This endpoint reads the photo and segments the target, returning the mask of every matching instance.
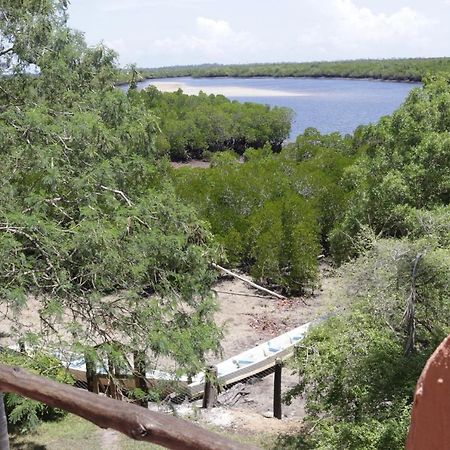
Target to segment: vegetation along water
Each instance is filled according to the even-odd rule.
[[[180,78],[150,79],[138,83],[138,87],[143,88],[152,85],[174,90],[180,88],[186,93],[196,93],[201,90],[207,93],[224,93],[228,99],[243,102],[254,102],[274,106],[290,108],[294,112],[289,140],[293,140],[308,127],[314,127],[322,133],[329,133],[337,131],[343,134],[352,133],[360,125],[376,122],[380,117],[391,113],[398,108],[412,89],[419,85],[415,83],[382,82],[371,80],[294,78]]]

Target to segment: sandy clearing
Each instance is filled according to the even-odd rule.
[[[291,329],[324,316],[337,309],[341,309],[340,298],[341,289],[339,279],[335,276],[334,271],[327,261],[322,261],[320,266],[321,278],[321,287],[312,295],[302,298],[291,298],[287,300],[279,300],[269,297],[261,298],[253,296],[262,294],[240,280],[225,278],[214,287],[217,292],[220,309],[216,314],[215,319],[218,324],[225,326],[225,334],[222,342],[223,358],[211,358],[210,362],[214,364],[268,340]],[[254,413],[261,421],[261,428],[267,427],[267,432],[276,432],[276,428],[271,430],[272,421],[262,416],[271,411],[273,403],[273,375],[269,375],[263,378],[256,378],[246,384],[245,389],[249,393],[231,409],[240,416],[240,421],[234,421],[234,426],[244,429],[254,425],[255,416],[246,424],[244,419],[247,413]],[[299,423],[305,414],[304,408],[305,404],[304,399],[298,398],[293,401],[291,405],[283,405],[283,416],[291,421]],[[298,383],[298,375],[293,372],[288,363],[283,369],[282,382],[282,393],[286,392]],[[273,423],[277,424],[276,419]]]
[[[211,165],[212,164],[208,161],[198,160],[189,160],[191,161],[183,162],[173,162],[173,161],[170,163],[173,168],[177,169],[185,167],[206,169],[210,167]]]
[[[321,265],[322,287],[309,297],[280,300],[268,297],[259,297],[259,292],[240,280],[224,278],[215,286],[219,308],[215,316],[217,323],[225,327],[225,333],[222,342],[223,353],[222,357],[209,356],[208,363],[215,363],[261,343],[288,330],[323,316],[337,308],[344,307],[340,303],[340,284],[330,265],[323,261]],[[218,420],[228,419],[222,427],[239,433],[254,432],[272,434],[292,432],[300,428],[305,412],[305,401],[300,398],[294,400],[291,405],[283,405],[283,421],[269,418],[273,400],[273,374],[261,378],[254,378],[244,385],[245,395],[233,406],[224,405],[211,413],[204,411],[200,423],[213,423]],[[39,330],[39,321],[37,311],[40,304],[33,298],[21,318],[28,325],[24,328]],[[283,368],[282,383],[283,394],[298,383],[298,376],[287,366]],[[105,448],[113,447],[116,443],[114,434],[103,433],[101,437]],[[14,324],[3,319],[1,325],[1,331],[8,332]],[[199,407],[201,401],[189,405],[190,409]]]
[[[208,95],[212,94],[219,95],[223,95],[229,97],[290,97],[294,96],[297,97],[306,96],[309,94],[289,91],[256,88],[235,86],[194,86],[184,82],[171,82],[159,81],[157,82],[151,82],[150,85],[152,85],[162,92],[174,92],[180,89],[186,94],[191,95],[198,95],[201,91]]]

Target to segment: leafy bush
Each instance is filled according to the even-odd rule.
[[[448,77],[435,76],[426,79],[423,88],[413,90],[403,105],[391,117],[385,117],[377,124],[359,128],[355,141],[363,149],[363,154],[352,168],[346,171],[344,182],[351,187],[351,200],[343,218],[335,227],[331,234],[331,249],[339,262],[356,254],[354,246],[355,238],[362,226],[368,225],[377,233],[386,236],[401,236],[412,231],[405,226],[407,207],[415,209],[430,209],[449,204],[450,200],[450,85]]]
[[[343,213],[348,195],[345,186],[341,185],[342,172],[356,159],[349,140],[337,134],[323,136],[316,130],[310,129],[292,144],[283,149],[280,154],[273,154],[269,146],[247,149],[244,155],[244,163],[238,165],[235,154],[224,153],[214,158],[212,166],[209,170],[178,169],[173,172],[177,193],[184,200],[195,207],[201,216],[211,224],[212,232],[225,249],[230,263],[242,267],[262,282],[279,286],[287,292],[298,293],[315,286],[317,279],[317,257],[321,250],[321,244],[326,252],[328,247],[328,232]]]
[[[14,430],[24,433],[34,429],[42,421],[59,419],[66,415],[66,412],[57,408],[53,408],[37,401],[31,400],[12,393],[9,393],[5,395],[5,402],[8,419]],[[73,379],[57,358],[48,354],[40,352],[29,356],[7,350],[3,350],[0,354],[0,363],[12,366],[18,366],[35,373],[49,378],[62,383],[73,384]]]
[[[168,150],[172,160],[179,160],[198,159],[215,152],[230,150],[242,155],[248,147],[260,147],[267,143],[273,151],[280,151],[283,142],[289,136],[293,114],[291,109],[280,107],[275,107],[254,103],[241,103],[232,101],[221,95],[208,95],[204,93],[194,96],[185,95],[180,89],[174,93],[161,93],[155,87],[151,86],[137,94],[145,106],[159,117],[160,121],[161,133],[156,142],[157,148],[162,151]]]
[[[341,448],[362,449],[403,449],[405,441],[415,386],[425,363],[438,344],[450,331],[450,316],[446,313],[450,308],[449,288],[450,282],[450,250],[434,248],[434,242],[426,239],[417,241],[388,239],[372,241],[370,248],[355,261],[345,266],[342,271],[347,292],[348,312],[332,318],[312,329],[299,348],[295,363],[301,376],[301,382],[286,396],[289,401],[302,394],[307,400],[306,428],[302,438],[313,449]]]

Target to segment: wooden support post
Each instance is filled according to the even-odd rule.
[[[0,450],[10,450],[10,446],[7,421],[7,416],[5,408],[4,400],[4,396],[3,392],[0,392]]]
[[[273,410],[274,417],[281,420],[282,418],[281,390],[282,370],[282,359],[277,358],[275,363],[274,382]]]
[[[217,367],[213,366],[209,366],[205,371],[205,383],[204,390],[203,403],[202,408],[212,408],[216,402],[218,393],[217,384]]]
[[[133,352],[134,366],[134,371],[135,387],[141,389],[146,395],[148,391],[146,379],[146,356],[145,351],[139,350]],[[138,401],[141,407],[148,408],[148,398],[143,398]]]
[[[86,352],[84,356],[85,360],[86,370],[86,374],[87,388],[89,392],[94,392],[98,394],[98,382],[96,379],[96,368],[94,359]]]
[[[100,390],[100,384],[99,375],[97,374],[95,374],[93,378],[93,391],[91,391],[95,394],[99,394]]]
[[[108,383],[109,381],[107,392],[111,398],[119,400],[121,399],[117,388],[115,377],[115,369],[114,364],[110,355],[108,355]]]

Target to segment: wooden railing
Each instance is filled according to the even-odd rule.
[[[32,374],[20,368],[0,365],[0,391],[11,392],[45,403],[50,406],[59,408],[77,415],[103,428],[110,428],[125,434],[132,439],[151,442],[175,450],[232,450],[257,449],[255,447],[238,443],[186,421],[172,416],[156,412],[128,403],[101,396]]]

